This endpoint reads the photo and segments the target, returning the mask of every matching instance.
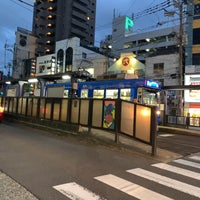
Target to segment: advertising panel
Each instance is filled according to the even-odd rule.
[[[105,101],[104,102],[104,113],[103,128],[112,129],[116,128],[115,127],[115,101],[109,100]]]
[[[185,102],[198,102],[199,104],[200,100],[200,74],[198,75],[185,75],[185,85],[199,85],[199,90],[185,90]]]

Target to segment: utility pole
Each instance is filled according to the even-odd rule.
[[[8,70],[8,72],[7,77],[10,78],[10,74],[12,73],[10,73],[12,65],[9,61],[9,63],[7,63],[7,51],[11,52],[13,55],[13,50],[11,46],[7,44],[7,40],[4,46],[5,51],[4,54],[4,68]]]
[[[169,11],[165,10],[165,15],[168,16],[173,16],[176,14],[178,15],[179,19],[179,33],[177,36],[178,54],[179,59],[178,64],[179,73],[178,74],[178,82],[180,86],[182,86],[184,82],[183,71],[183,58],[184,60],[183,54],[184,36],[183,18],[183,4],[186,2],[183,0],[173,0],[173,4],[176,9],[175,11]],[[178,115],[181,116],[183,115],[183,92],[184,91],[180,90],[177,95],[178,95]]]
[[[173,4],[177,11],[169,11],[165,10],[166,17],[167,16],[173,16],[176,14],[178,15],[179,19],[179,33],[177,37],[178,53],[179,60],[178,63],[178,67],[179,71],[178,76],[178,82],[181,87],[183,84],[183,58],[184,60],[183,54],[184,36],[183,19],[183,7],[184,1],[182,0],[173,0]],[[177,115],[182,116],[183,114],[183,92],[181,89],[178,93],[178,106],[179,106]]]
[[[179,3],[179,39],[178,37],[179,41],[178,40],[179,44],[179,72],[180,74],[179,83],[181,87],[183,84],[183,5],[182,0],[180,0]]]
[[[183,25],[183,0],[174,0],[174,5],[176,6],[177,4],[179,15],[179,34],[178,39],[179,55],[179,85],[182,86],[183,86],[183,58],[184,60],[183,53],[183,47],[184,43],[183,39],[184,34]],[[179,111],[178,115],[181,116],[183,116],[183,92],[181,89],[179,92]]]

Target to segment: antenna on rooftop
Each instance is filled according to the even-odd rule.
[[[115,8],[113,11],[113,17],[115,20]]]

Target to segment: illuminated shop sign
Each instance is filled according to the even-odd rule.
[[[124,57],[122,60],[122,65],[124,66],[128,66],[130,62],[130,61],[129,57]]]
[[[134,23],[132,19],[128,17],[126,17],[125,22],[125,28],[126,30],[130,30],[134,25]]]
[[[184,93],[185,98],[185,102],[198,102],[199,104],[200,100],[200,90],[194,90],[190,89],[192,90],[185,90]],[[199,89],[200,87],[200,75],[185,75],[185,85],[199,85]]]
[[[156,82],[148,80],[147,83],[147,85],[148,87],[159,88],[159,84]]]

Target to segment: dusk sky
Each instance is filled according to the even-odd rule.
[[[0,71],[6,71],[4,68],[5,58],[5,54],[4,45],[7,43],[12,49],[15,42],[15,34],[17,27],[21,27],[31,31],[32,27],[32,7],[24,4],[18,0],[5,0],[1,2],[0,13]],[[164,0],[104,0],[97,0],[96,21],[96,32],[95,45],[99,46],[100,41],[105,38],[105,35],[111,34],[113,15],[114,17],[114,9],[115,11],[115,16],[123,15],[127,15],[131,16],[133,12],[134,13],[138,13],[153,6],[166,1]],[[134,30],[136,34],[143,30],[148,31],[151,27],[155,26],[159,22],[168,19],[164,19],[164,11],[142,17],[135,21],[135,25]],[[12,62],[12,53],[8,51],[6,53],[6,62]],[[24,0],[25,3],[33,4],[33,0]]]

